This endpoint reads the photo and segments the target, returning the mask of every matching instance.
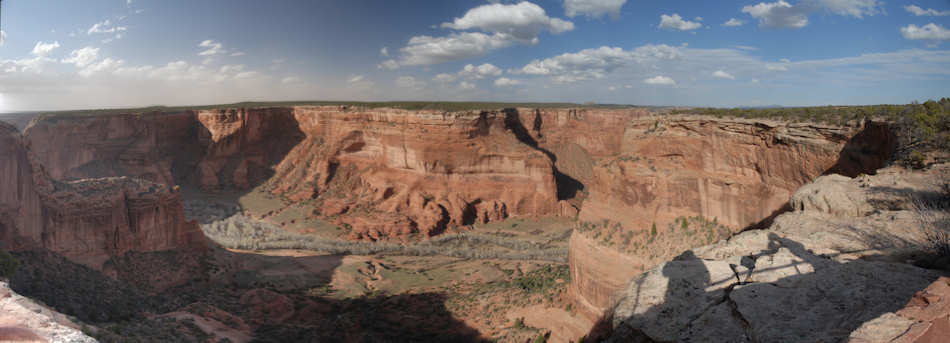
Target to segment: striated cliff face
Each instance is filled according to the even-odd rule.
[[[132,252],[152,252],[172,250],[201,251],[205,246],[205,240],[196,222],[185,221],[179,192],[164,185],[125,177],[96,179],[85,179],[66,182],[52,181],[14,128],[0,122],[0,215],[0,240],[11,250],[47,249],[77,262],[100,270],[108,259]]]
[[[783,210],[794,190],[826,172],[847,174],[872,173],[888,158],[894,142],[886,126],[870,123],[840,127],[822,125],[690,116],[656,116],[639,109],[509,109],[498,111],[447,113],[327,106],[185,111],[181,113],[82,117],[42,117],[34,121],[24,134],[53,177],[135,176],[170,185],[193,184],[207,190],[262,188],[289,203],[308,205],[314,215],[351,229],[348,238],[357,240],[416,239],[512,216],[577,216],[582,223],[597,223],[611,232],[601,236],[597,230],[575,232],[571,239],[572,293],[580,310],[595,317],[610,303],[611,295],[637,273],[694,245],[707,243],[720,237],[708,231],[681,240],[673,230],[686,220],[713,222],[717,229],[732,233],[748,227],[762,227]],[[632,249],[658,242],[666,245],[650,251]]]
[[[246,189],[263,184],[270,192],[296,202],[313,201],[316,214],[353,228],[349,238],[368,240],[434,235],[454,227],[504,219],[510,216],[534,216],[555,215],[559,209],[553,162],[541,149],[522,143],[514,133],[521,126],[503,112],[425,113],[389,109],[355,110],[337,107],[291,107],[287,108],[186,111],[182,113],[58,118],[47,117],[36,120],[24,133],[54,178],[133,176],[171,185],[190,182],[204,189]]]
[[[631,280],[621,291],[616,305],[607,315],[614,332],[609,342],[654,341],[814,342],[819,341],[884,342],[928,342],[947,334],[947,281],[938,271],[920,268],[906,263],[908,257],[926,244],[927,226],[946,220],[946,183],[950,178],[950,165],[941,164],[924,171],[907,171],[900,168],[883,168],[878,175],[852,178],[836,175],[823,176],[795,193],[790,202],[794,211],[780,215],[769,229],[744,232],[729,239],[687,251]],[[915,200],[933,203],[933,207],[916,207]]]
[[[827,172],[835,171],[848,174],[871,173],[882,165],[891,152],[893,140],[886,128],[870,122],[861,127],[835,127],[811,124],[784,123],[760,120],[716,119],[705,117],[674,117],[670,118],[642,118],[629,121],[623,134],[620,153],[600,160],[593,166],[590,181],[585,184],[589,196],[584,202],[579,215],[580,222],[593,223],[596,229],[575,231],[570,244],[572,280],[571,290],[578,308],[589,314],[599,315],[613,302],[615,292],[631,278],[653,265],[671,258],[683,250],[717,240],[741,229],[767,225],[773,217],[786,209],[789,198],[800,186]],[[687,227],[698,220],[703,229],[692,231]]]

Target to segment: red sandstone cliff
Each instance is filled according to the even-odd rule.
[[[273,193],[295,201],[316,200],[316,212],[336,222],[352,226],[352,239],[406,238],[413,235],[430,236],[456,226],[503,219],[509,216],[540,216],[556,214],[559,208],[552,161],[543,151],[520,140],[517,131],[521,125],[502,112],[434,113],[386,109],[358,110],[327,106],[319,107],[208,110],[163,114],[39,118],[24,133],[54,177],[71,178],[130,175],[168,184],[191,182],[204,189],[245,188],[263,184]]]
[[[78,263],[101,269],[105,261],[132,251],[147,252],[174,250],[203,250],[206,241],[196,222],[185,222],[179,193],[163,185],[127,177],[79,180],[66,182],[52,181],[14,128],[0,122],[0,239],[8,249],[19,250],[42,248],[58,253]]]

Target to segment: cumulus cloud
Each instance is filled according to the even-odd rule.
[[[407,46],[400,49],[401,55],[398,61],[394,58],[383,62],[377,67],[389,69],[395,69],[401,66],[411,66],[435,64],[469,58],[486,54],[491,51],[512,45],[514,41],[508,34],[498,33],[490,35],[478,32],[455,33],[445,37],[417,36],[411,38]]]
[[[403,66],[429,65],[464,59],[483,55],[495,50],[511,46],[516,43],[536,45],[540,33],[545,31],[557,34],[573,30],[573,23],[560,19],[549,17],[541,7],[529,2],[521,2],[516,4],[493,3],[476,7],[450,22],[442,23],[440,27],[458,30],[479,30],[485,32],[456,32],[440,38],[426,35],[411,37],[406,46],[400,49],[400,58],[387,59],[376,66],[381,69],[396,69]],[[386,50],[380,53],[386,57],[390,53]]]
[[[382,47],[380,50],[380,55],[385,56],[383,57],[387,57],[389,56],[389,52],[387,47]]]
[[[0,46],[3,46],[7,36],[5,31],[1,30],[0,31]]]
[[[675,13],[671,15],[661,15],[661,21],[658,27],[662,29],[686,31],[693,30],[699,28],[703,25],[698,22],[701,18],[697,18],[697,21],[697,22],[692,22],[684,19],[678,14]]]
[[[712,73],[713,77],[717,78],[734,80],[735,78],[734,76],[722,70],[718,70]]]
[[[520,85],[523,83],[519,80],[502,77],[500,78],[496,79],[493,84],[497,87],[510,87]]]
[[[287,76],[289,77],[284,77],[281,81],[282,84],[290,84],[297,83],[301,82],[301,79],[299,77],[295,76]]]
[[[364,78],[364,76],[362,75],[356,75],[351,77],[346,81],[349,83],[354,83],[362,81]]]
[[[754,5],[744,6],[741,11],[759,20],[759,25],[763,27],[784,28],[801,28],[808,25],[808,21],[807,14],[809,10],[800,6],[793,6],[782,0],[772,3],[761,3]]]
[[[722,26],[733,27],[741,26],[745,23],[744,22],[735,18],[730,18],[729,20],[722,24]]]
[[[57,40],[51,43],[47,43],[39,41],[34,47],[31,53],[36,56],[40,57],[44,57],[50,54],[54,50],[61,46],[60,45]]]
[[[950,10],[940,11],[931,8],[925,9],[915,5],[907,5],[903,7],[907,12],[911,13],[917,16],[950,16]]]
[[[83,48],[75,50],[71,52],[69,57],[61,60],[62,63],[73,64],[80,68],[85,67],[91,64],[98,59],[99,48],[88,46]]]
[[[106,71],[111,71],[119,67],[124,64],[124,60],[115,60],[111,58],[106,58],[100,61],[90,64],[85,67],[78,72],[79,76],[88,77],[96,73]]]
[[[498,3],[479,6],[469,10],[466,14],[459,18],[455,18],[453,22],[442,23],[440,27],[460,30],[479,29],[486,32],[509,35],[520,42],[528,44],[535,44],[539,41],[537,37],[543,30],[556,34],[574,30],[574,24],[568,21],[547,16],[545,10],[538,5],[528,2],[522,2],[509,5]]]
[[[225,53],[222,43],[216,42],[212,40],[203,40],[198,46],[207,49],[198,53],[199,56],[211,56]]]
[[[660,76],[662,75],[658,76],[657,76],[649,78],[643,80],[644,83],[652,85],[675,85],[676,83],[672,78],[665,76]]]
[[[919,27],[913,24],[900,28],[900,32],[905,39],[914,40],[925,40],[935,42],[950,40],[950,30],[934,23],[930,23]]]
[[[801,28],[808,25],[808,15],[814,12],[822,10],[837,15],[858,18],[875,15],[882,12],[883,3],[876,0],[804,0],[794,5],[782,0],[770,3],[762,2],[755,5],[744,6],[741,11],[759,20],[759,25],[763,27],[780,28]]]
[[[502,74],[502,70],[496,66],[490,63],[487,63],[477,66],[470,64],[464,66],[462,70],[458,74],[462,77],[481,79],[490,76],[498,76]]]
[[[476,88],[476,86],[472,83],[465,81],[463,81],[459,83],[458,87],[463,90],[472,90]]]
[[[645,45],[632,50],[625,50],[621,48],[604,46],[594,49],[586,49],[573,53],[567,53],[557,56],[540,60],[534,60],[518,70],[512,71],[517,74],[540,75],[551,76],[556,83],[566,83],[603,78],[612,71],[633,62],[641,63],[659,60],[670,60],[678,58],[681,54],[678,48],[662,44],[660,45]]]
[[[612,18],[615,19],[619,18],[620,10],[627,0],[565,0],[564,4],[566,15],[569,17],[574,17],[580,15],[584,15],[593,18],[599,18],[608,15]]]

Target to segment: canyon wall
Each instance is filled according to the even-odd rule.
[[[121,256],[129,252],[151,252],[175,250],[200,251],[205,248],[205,240],[196,222],[185,221],[179,192],[165,185],[124,177],[73,180],[67,182],[53,181],[14,127],[0,123],[0,239],[10,250],[46,249],[62,255],[76,262],[98,269],[110,258]]]
[[[30,145],[55,178],[134,176],[168,185],[185,184],[212,191],[259,188],[288,202],[310,206],[314,215],[351,229],[348,238],[357,240],[416,239],[512,216],[576,216],[587,229],[575,231],[570,241],[571,292],[580,310],[595,317],[611,303],[611,295],[633,275],[696,244],[705,243],[746,228],[765,226],[783,210],[792,192],[823,173],[870,174],[887,160],[895,142],[886,126],[868,122],[839,126],[681,115],[655,115],[641,109],[514,109],[452,113],[322,106],[247,109],[219,109],[133,115],[78,116],[40,116],[25,132]],[[696,222],[702,231],[686,230]]]
[[[298,202],[312,201],[316,214],[352,228],[351,239],[372,240],[431,236],[456,227],[504,219],[510,216],[554,216],[560,208],[551,158],[535,146],[525,145],[514,133],[520,124],[501,111],[452,113],[418,112],[390,109],[350,109],[340,106],[248,109],[200,110],[166,114],[42,117],[33,122],[25,134],[34,150],[55,178],[130,176],[171,185],[192,184],[206,190],[245,189],[262,186],[273,194]]]
[[[774,217],[786,209],[789,198],[800,186],[825,173],[837,172],[845,174],[872,173],[883,164],[892,152],[894,141],[886,127],[873,123],[843,127],[770,121],[679,116],[664,118],[639,118],[627,122],[618,154],[598,160],[585,187],[588,194],[578,218],[587,230],[575,230],[570,243],[572,282],[570,289],[577,308],[588,315],[599,316],[615,300],[613,295],[631,278],[644,270],[694,246],[710,243],[746,228],[767,226]]]

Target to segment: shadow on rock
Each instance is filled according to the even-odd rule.
[[[593,331],[583,341],[632,342],[799,342],[842,341],[864,323],[884,314],[903,308],[916,292],[925,288],[938,278],[938,273],[903,264],[858,260],[838,263],[833,256],[812,254],[799,242],[771,233],[762,232],[743,243],[751,245],[747,252],[726,257],[707,251],[698,256],[689,251],[631,281],[622,298],[598,325],[601,331]]]

